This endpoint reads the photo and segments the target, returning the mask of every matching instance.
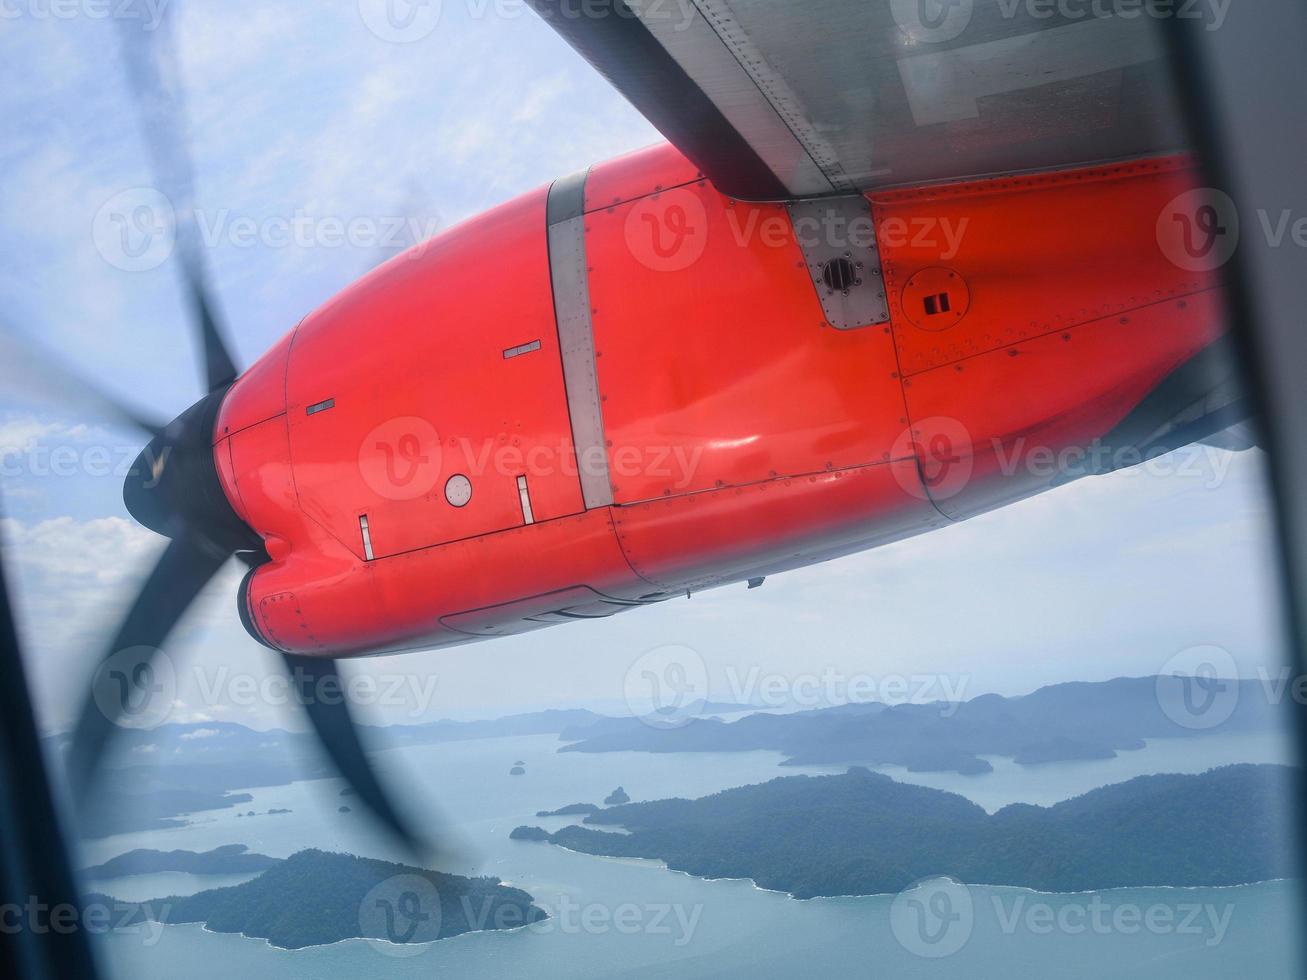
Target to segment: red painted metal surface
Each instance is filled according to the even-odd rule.
[[[1219,280],[1213,272],[1187,270],[1166,253],[1157,229],[1170,204],[1196,187],[1197,174],[1183,157],[1012,179],[991,180],[874,195],[873,204],[909,412],[924,465],[934,470],[932,498],[950,518],[970,516],[1047,488],[1058,460],[1076,461],[1076,448],[1092,448],[1161,382],[1223,332]]]
[[[699,183],[587,216],[587,253],[593,257],[590,281],[598,370],[615,501],[619,504],[885,462],[907,422],[892,336],[887,326],[841,332],[828,325],[784,206],[731,203],[707,184]]]
[[[266,643],[294,652],[337,655],[448,645],[607,615],[683,592],[779,571],[896,540],[1046,488],[1052,476],[1008,465],[1013,445],[1077,448],[1105,435],[1221,330],[1215,279],[1167,262],[1154,228],[1160,214],[1194,179],[1184,160],[878,194],[873,203],[891,303],[892,323],[843,332],[829,325],[784,208],[734,203],[719,194],[672,148],[656,147],[595,168],[587,186],[585,237],[598,380],[614,504],[586,511],[581,494],[551,288],[544,191],[529,194],[381,267],[311,316],[239,380],[227,396],[215,435],[218,470],[237,513],[267,539],[270,559],[249,580],[245,612]],[[463,507],[447,500],[446,483],[465,475],[472,495]],[[367,558],[358,518],[367,515],[373,558]],[[526,476],[532,512],[523,510],[517,477]],[[540,348],[505,358],[505,351],[538,341]],[[950,467],[934,467],[941,439]],[[918,233],[933,221],[936,240]]]

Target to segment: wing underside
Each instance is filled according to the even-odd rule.
[[[1182,150],[1185,144],[1157,20],[1144,16],[1092,16],[1093,5],[1057,12],[1052,4],[999,0],[591,0],[531,0],[541,16],[610,81],[723,192],[745,200],[778,200],[864,192],[878,188],[1034,170],[1058,169]]]

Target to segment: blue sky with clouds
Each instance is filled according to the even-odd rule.
[[[1049,682],[1154,673],[1179,650],[1200,644],[1225,646],[1248,677],[1280,665],[1268,506],[1261,455],[1198,450],[1167,466],[1087,481],[920,539],[773,579],[760,590],[725,589],[609,620],[448,651],[369,661],[361,670],[436,679],[434,698],[385,717],[481,716],[564,702],[621,705],[627,668],[646,651],[667,644],[688,644],[702,657],[716,698],[761,694],[760,684],[826,677],[821,687],[840,696],[851,681],[926,674],[947,678],[955,691],[1019,693]],[[449,0],[420,7],[410,39],[388,40],[374,0],[184,3],[171,10],[190,113],[199,210],[210,240],[206,250],[239,360],[247,365],[300,318],[375,263],[385,250],[363,235],[343,245],[321,231],[332,222],[410,217],[423,229],[442,227],[584,165],[658,140],[653,129],[521,4],[507,0]],[[0,319],[141,406],[170,417],[199,394],[198,370],[170,265],[132,273],[106,261],[101,215],[107,201],[153,182],[110,22],[97,1],[6,0],[0,20],[0,175]],[[67,721],[97,641],[162,542],[125,518],[117,471],[141,446],[137,437],[95,420],[11,400],[0,408],[7,570],[14,579],[43,715],[50,726]],[[286,720],[278,707],[226,697],[213,672],[261,678],[276,667],[235,621],[233,568],[210,588],[170,648],[183,668],[176,719],[216,718],[265,725]],[[159,8],[143,0],[108,0],[147,26]],[[307,240],[282,241],[267,233],[299,219],[316,229]]]

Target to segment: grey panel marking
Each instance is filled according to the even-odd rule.
[[[899,69],[917,127],[980,118],[979,99],[1151,62],[1157,55],[1155,40],[1146,32],[1141,32],[1132,22],[1116,17],[1106,17],[1092,21],[948,50],[917,55],[900,60]]]
[[[325,400],[306,407],[306,415],[310,416],[330,409],[334,407],[334,398],[329,398]]]
[[[509,359],[537,351],[541,349],[541,340],[536,340],[529,343],[516,346],[503,350],[503,359]]]
[[[548,239],[555,310],[568,407],[583,499],[587,509],[611,506],[613,500],[596,363],[585,242],[585,217],[576,216],[548,226]],[[574,195],[575,191],[559,182],[550,191],[551,202],[555,192]]]
[[[838,329],[847,330],[890,322],[889,310],[879,252],[876,245],[874,224],[868,200],[858,195],[794,202],[788,205],[796,239],[800,246],[828,322]],[[827,284],[825,274],[828,263],[841,261],[850,265],[853,278],[847,289],[834,289]]]
[[[805,122],[788,87],[770,68],[725,6],[708,0],[693,0],[693,6],[656,0],[626,0],[629,7],[674,60],[684,69],[738,132],[744,134],[751,147],[794,196],[818,196],[851,187],[847,182],[835,183],[830,175],[840,173],[837,157]],[[795,129],[803,131],[811,145],[806,145]],[[826,149],[813,152],[818,145]]]

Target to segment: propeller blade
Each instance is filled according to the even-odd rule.
[[[413,853],[421,853],[423,847],[393,805],[366,756],[346,698],[336,662],[330,659],[283,654],[286,665],[296,683],[295,687],[319,739],[339,772],[378,819]],[[298,685],[301,678],[308,684],[308,692]]]
[[[171,541],[146,580],[100,662],[74,733],[68,760],[68,780],[74,800],[80,805],[91,797],[109,743],[131,715],[138,713],[154,691],[159,649],[205,585],[216,575],[228,558],[186,536]]]
[[[109,394],[61,363],[54,355],[10,330],[0,330],[0,386],[8,400],[46,407],[78,421],[102,421],[139,429],[151,436],[161,434],[168,423],[163,420],[155,419]]]
[[[197,328],[206,391],[211,392],[232,383],[239,373],[220,324],[217,304],[204,257],[204,243],[196,217],[193,164],[190,156],[182,88],[172,33],[172,5],[163,8],[158,29],[147,33],[123,22],[121,34],[125,67],[136,96],[143,133],[153,165],[157,189],[171,201],[175,217],[175,253],[183,289]]]

